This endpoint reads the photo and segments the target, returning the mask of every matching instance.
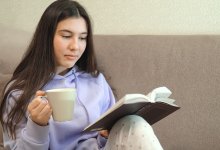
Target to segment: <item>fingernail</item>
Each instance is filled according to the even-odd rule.
[[[43,103],[48,103],[48,99],[47,101],[46,97],[42,96],[40,97]]]

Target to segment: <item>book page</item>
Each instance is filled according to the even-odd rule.
[[[155,101],[157,100],[155,99],[162,98],[167,98],[173,93],[166,87],[160,87],[156,88],[150,92],[147,96],[151,99]]]
[[[147,96],[142,94],[128,94],[126,95],[125,95],[124,99],[124,103],[127,104],[137,103],[142,102],[149,102],[154,103],[155,101],[151,99]]]
[[[161,102],[166,103],[173,106],[177,106],[178,105],[174,104],[175,100],[174,99],[166,98],[158,98],[157,97],[156,102]]]

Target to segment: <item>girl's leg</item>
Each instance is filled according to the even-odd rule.
[[[153,129],[152,128],[142,117],[134,115],[130,115],[125,117],[124,117],[118,121],[116,123],[111,130],[105,148],[105,150],[163,150],[163,149],[157,138],[154,133]]]

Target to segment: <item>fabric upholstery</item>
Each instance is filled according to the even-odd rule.
[[[97,52],[97,56],[100,66],[109,77],[112,84],[118,94],[118,99],[127,93],[146,93],[159,86],[167,86],[173,93],[171,96],[181,108],[181,109],[153,125],[155,132],[164,148],[168,150],[184,150],[188,149],[193,150],[205,150],[209,149],[216,150],[220,149],[220,132],[219,128],[220,120],[220,96],[219,92],[220,88],[220,36],[206,36],[198,35],[180,36],[176,35],[170,36],[131,35],[126,36],[95,36],[95,44]]]
[[[220,87],[220,36],[196,35],[146,35],[95,35],[94,39],[96,52],[100,68],[106,75],[112,87],[116,89],[117,97],[120,98],[127,93],[146,93],[159,86],[167,86],[173,93],[171,96],[181,108],[181,109],[153,125],[154,130],[164,148],[170,150],[183,150],[187,149],[194,150],[204,150],[209,149],[216,150],[220,149],[220,131],[219,129],[220,119],[219,115],[220,111],[220,97],[219,93]],[[22,31],[12,31],[9,29],[1,27],[0,42],[0,91],[12,73],[13,69],[20,60],[26,47],[31,37],[31,33],[27,33]]]

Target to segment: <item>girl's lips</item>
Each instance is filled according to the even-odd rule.
[[[64,55],[66,59],[67,58],[69,60],[74,60],[79,56],[75,55]]]

